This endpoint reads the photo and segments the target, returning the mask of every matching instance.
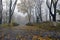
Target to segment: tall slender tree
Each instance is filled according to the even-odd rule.
[[[51,0],[51,3],[49,7],[48,3],[48,0],[46,2],[48,8],[49,8],[49,13],[50,11],[49,15],[51,15],[53,19],[53,21],[56,21],[56,9],[58,1],[59,0],[54,1],[56,0]],[[52,6],[53,4],[54,12],[53,14],[51,10]]]
[[[49,10],[49,18],[51,22],[51,14],[53,17],[53,14],[51,10],[52,6],[52,0],[50,5],[49,6],[48,0],[46,0],[46,3]]]
[[[32,8],[34,3],[33,0],[21,0],[21,2],[22,3],[18,4],[18,9],[22,12],[25,13],[27,13],[29,23],[31,23],[31,16]],[[19,9],[19,8],[20,8],[21,9]]]
[[[41,13],[42,7],[41,8],[43,0],[35,0],[35,10],[36,18],[36,22],[41,22],[42,20],[42,11]]]
[[[15,0],[14,4],[12,6],[12,0],[10,0],[10,4],[9,11],[9,23],[11,23],[13,13],[14,13],[15,8],[17,1],[18,0]]]
[[[2,24],[2,11],[3,9],[2,0],[0,0],[0,24]]]
[[[57,1],[53,0],[54,14],[53,14],[53,21],[56,21],[56,12],[57,10],[56,11],[57,3],[58,3],[58,0],[56,0]],[[55,1],[55,2],[54,1]]]
[[[42,11],[41,13],[42,7],[41,6],[43,1],[39,0],[40,5],[39,6],[40,11],[39,15],[41,22],[42,20]]]

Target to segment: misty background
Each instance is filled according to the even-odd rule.
[[[28,16],[27,12],[23,12],[20,10],[21,0],[17,0],[17,2],[14,12],[12,19],[13,21],[20,24],[20,25],[24,24],[24,25],[29,22],[28,17]],[[48,8],[46,4],[46,0],[41,0],[42,4],[41,3],[41,8],[42,20],[45,21],[49,21],[49,12]],[[31,4],[35,5],[33,7],[32,5],[31,12],[31,16],[30,21],[33,22],[31,23],[36,22],[36,13],[38,16],[37,12],[38,14],[39,10],[40,9],[36,10],[35,7],[39,7],[37,6],[37,2],[39,6],[39,1],[40,0],[32,0],[34,1],[30,0],[31,1],[33,2]],[[6,22],[4,21],[8,20],[9,16],[8,18],[9,14],[8,16],[9,11],[8,13],[9,9],[9,4],[10,0],[2,0],[3,8],[3,13],[2,11],[3,15],[3,22]],[[57,9],[60,10],[60,0],[59,0],[57,5]],[[57,12],[56,19],[56,20],[60,20],[60,16]],[[15,0],[11,0],[13,1],[12,5],[15,1]],[[52,6],[52,13],[54,11]],[[6,13],[7,14],[7,20],[6,18]],[[48,1],[49,3],[50,5],[50,1]],[[30,4],[25,4],[28,5]],[[26,2],[25,1],[25,3],[26,3]],[[35,4],[35,2],[36,2],[36,3]],[[24,10],[23,9],[23,11],[24,11]]]

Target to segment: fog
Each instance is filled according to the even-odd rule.
[[[22,25],[23,24],[29,23],[28,22],[28,17],[27,13],[24,13],[20,12],[18,8],[17,9],[17,4],[22,2],[19,0],[18,0],[15,8],[13,16],[15,16],[13,18],[15,22],[16,22]],[[42,11],[42,15],[43,21],[46,21],[46,12],[48,16],[47,17],[47,20],[49,20],[49,16],[48,18],[49,15],[48,15],[49,13],[46,3],[46,0],[43,0]],[[6,5],[9,5],[7,4],[6,4],[6,0],[3,0],[3,11],[7,12],[6,11],[8,10],[8,7]],[[57,10],[58,8],[60,11],[60,0],[59,1],[57,6]],[[60,20],[59,16],[60,16],[58,13],[56,17],[57,17],[57,20]],[[35,17],[35,16],[32,15],[31,20],[32,23],[33,21],[33,17]],[[34,18],[35,22],[37,20]],[[6,7],[7,7],[7,10],[6,8]],[[14,0],[13,1],[14,3]]]

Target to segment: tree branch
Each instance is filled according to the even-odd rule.
[[[15,7],[17,2],[17,0],[16,0],[13,5],[12,9],[10,10],[12,10],[11,15],[12,16],[14,12]]]
[[[46,2],[47,7],[50,8],[48,4],[48,0]]]
[[[50,14],[53,16],[54,14],[51,12],[52,2],[53,4],[52,0],[51,1],[50,7],[48,4],[48,0],[46,2],[47,6],[49,9]]]

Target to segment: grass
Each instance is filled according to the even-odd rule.
[[[56,26],[54,26],[53,22],[44,22],[40,23],[35,23],[31,24],[31,27],[29,23],[29,25],[25,27],[25,26],[21,28],[22,27],[18,27],[18,28],[22,29],[26,29],[23,31],[29,31],[27,32],[32,31],[40,30],[45,31],[60,31],[60,23],[56,23]],[[12,24],[7,25],[9,24],[3,24],[1,25],[0,26],[5,28],[14,27]],[[38,39],[41,40],[45,39],[46,40],[56,40],[48,37],[45,38],[38,36]],[[17,39],[21,37],[18,33],[16,36]],[[35,35],[34,37],[33,35],[34,39],[31,40],[35,40]],[[32,25],[33,25],[33,26],[32,27]],[[16,29],[15,28],[15,30],[16,30]]]
[[[52,31],[60,31],[60,23],[57,23],[56,21],[56,26],[54,26],[53,22],[43,22],[41,23],[37,23],[29,24],[28,23],[26,27],[22,27],[22,29],[20,26],[20,29],[31,30],[39,30]],[[12,28],[13,26],[13,30],[15,26],[12,24],[3,24],[1,25],[0,26],[0,27],[7,28]],[[31,25],[31,26],[30,27],[30,25]]]
[[[50,31],[60,31],[60,23],[57,23],[56,21],[56,26],[54,26],[53,22],[44,22],[40,23],[34,23],[33,26],[30,27],[36,27],[32,29],[40,29]]]
[[[20,24],[14,23],[9,23],[11,24],[4,23],[6,24],[0,24],[0,28],[11,28],[19,25]]]

